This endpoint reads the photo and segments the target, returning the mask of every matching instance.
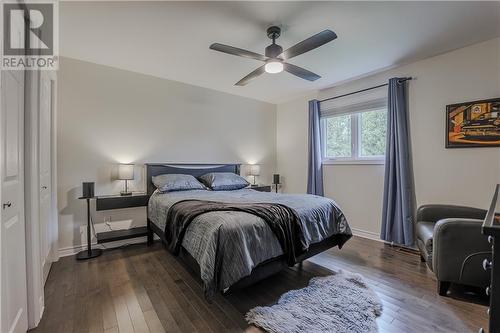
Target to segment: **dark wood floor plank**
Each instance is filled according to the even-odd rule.
[[[104,331],[103,325],[102,308],[102,300],[103,302],[101,291],[97,289],[89,293],[90,297],[89,306],[89,315],[87,319],[88,321],[88,333],[103,333]]]
[[[145,319],[144,314],[139,304],[139,302],[130,283],[123,284],[124,295],[126,303],[132,322],[134,328],[134,332],[143,332],[148,333],[149,329]]]
[[[380,332],[472,332],[487,325],[486,298],[472,294],[467,288],[452,286],[448,297],[437,296],[435,276],[416,255],[375,241],[354,237],[341,250],[331,249],[304,262],[302,266],[296,265],[250,287],[224,295],[217,295],[212,303],[205,302],[201,281],[176,258],[169,253],[158,243],[150,247],[138,245],[116,250],[107,250],[103,256],[87,262],[76,262],[73,257],[63,258],[53,265],[46,286],[46,309],[40,325],[34,332],[102,332],[106,333],[155,332],[262,332],[257,328],[247,326],[244,320],[245,313],[254,306],[273,304],[285,292],[307,286],[311,277],[335,274],[342,270],[361,274],[383,303],[383,315],[377,319]]]
[[[88,312],[89,308],[90,296],[88,292],[89,280],[87,277],[89,276],[89,262],[84,262],[80,265],[76,266],[76,273],[74,278],[76,279],[76,288],[75,295],[78,300],[78,305],[73,309],[74,315],[73,332],[82,333],[88,333]]]
[[[149,290],[148,293],[153,305],[155,313],[156,313],[161,323],[163,328],[166,332],[170,332],[175,333],[182,332],[178,326],[172,314],[168,308],[159,294],[155,291]]]
[[[120,333],[118,326],[114,326],[114,327],[106,329],[104,332],[105,333]]]
[[[183,314],[185,314],[187,319],[191,322],[195,329],[199,332],[207,331],[208,332],[214,332],[206,320],[201,315],[197,310],[188,300],[184,294],[180,290],[176,283],[169,277],[164,268],[156,257],[154,264],[157,270],[158,276],[170,294],[175,300],[179,306]]]
[[[196,332],[195,323],[192,322],[179,303],[167,286],[163,278],[159,273],[157,268],[158,264],[154,257],[149,256],[145,258],[144,262],[146,265],[146,274],[151,278],[155,286],[151,291],[153,293],[157,293],[159,294],[175,323],[175,326],[182,332]]]
[[[215,332],[221,332],[226,329],[222,323],[217,316],[210,312],[205,305],[207,302],[203,299],[198,298],[186,284],[183,279],[178,276],[175,271],[171,269],[169,265],[165,262],[164,257],[159,257],[159,262],[162,266],[164,270],[165,274],[169,275],[169,280],[173,281],[173,289],[177,288],[184,297],[191,307],[195,308],[199,316],[203,318],[204,322]]]
[[[120,332],[134,332],[134,328],[132,322],[128,309],[127,304],[122,286],[118,285],[111,288],[111,294],[113,299],[115,312],[116,313],[118,328]]]
[[[175,273],[177,277],[182,279],[191,289],[196,296],[204,301],[206,307],[219,316],[221,321],[227,323],[228,319],[232,323],[228,323],[228,327],[231,328],[239,327],[243,329],[247,326],[240,313],[226,298],[221,295],[215,295],[215,302],[209,303],[205,301],[203,289],[201,284],[186,267],[180,264],[178,260],[171,256],[161,256],[162,260],[165,260],[172,269],[173,273]]]
[[[101,307],[102,313],[101,313],[103,328],[105,331],[119,326],[118,325],[116,314],[114,307],[113,297],[112,296],[109,288],[106,284],[101,290],[101,302],[102,300]]]
[[[158,317],[154,309],[152,309],[145,312],[144,311],[144,316],[148,326],[150,332],[153,333],[161,333],[165,332],[161,322]]]
[[[75,259],[70,257],[62,258],[57,264],[53,264],[53,266],[59,265],[68,267],[69,272],[67,277],[70,282],[63,291],[64,293],[63,305],[64,311],[64,317],[55,319],[61,323],[60,333],[73,332],[74,330],[74,325],[76,309],[79,305],[77,301],[77,293],[76,286],[78,282],[80,270],[78,266],[74,265]],[[65,277],[60,277],[52,279],[49,274],[48,283],[53,281],[56,282],[62,281]],[[43,317],[41,322],[55,320],[47,316]]]
[[[145,258],[141,258],[141,259],[134,263],[138,274],[138,278],[142,281],[142,284],[153,307],[161,323],[163,328],[168,332],[172,332],[176,333],[181,331],[174,319],[173,315],[165,304],[163,299],[158,292],[158,286],[153,280],[152,276],[148,273],[147,269],[147,265],[149,265],[149,261]]]

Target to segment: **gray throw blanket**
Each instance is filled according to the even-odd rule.
[[[307,249],[307,245],[299,218],[296,212],[292,209],[284,205],[275,203],[226,203],[202,200],[183,200],[172,205],[168,212],[165,228],[165,236],[168,243],[168,248],[173,254],[178,255],[180,251],[181,246],[186,230],[191,222],[198,216],[205,213],[216,211],[236,211],[249,213],[257,216],[263,219],[276,236],[286,257],[288,266],[294,266],[297,262],[297,257],[304,253]]]

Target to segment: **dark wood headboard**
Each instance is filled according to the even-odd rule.
[[[146,163],[146,171],[147,193],[149,196],[157,189],[152,182],[152,177],[163,174],[188,174],[197,177],[207,173],[218,172],[231,172],[240,175],[240,164],[183,164],[161,163]]]

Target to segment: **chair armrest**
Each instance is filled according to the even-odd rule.
[[[489,275],[481,267],[481,262],[486,258],[491,258],[491,254],[492,250],[486,236],[481,233],[482,220],[476,219],[447,218],[438,221],[435,226],[433,238],[433,270],[436,276],[439,281],[459,282],[464,284],[478,286],[486,286],[489,282]]]
[[[451,205],[423,205],[418,208],[417,213],[417,221],[436,222],[439,220],[447,218],[454,218],[477,219],[484,219],[486,215],[487,211],[485,210],[471,207]]]

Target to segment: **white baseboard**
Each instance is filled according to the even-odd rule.
[[[144,237],[140,237],[111,242],[103,244],[99,244],[92,242],[92,247],[94,248],[107,249],[114,248],[129,244],[145,243],[147,239],[144,235]],[[62,257],[74,255],[79,252],[87,248],[87,244],[81,244],[83,245],[78,245],[70,247],[60,248],[58,251],[59,257]]]
[[[380,235],[377,233],[372,232],[354,228],[351,228],[352,233],[356,236],[365,238],[385,243],[385,241],[380,239]]]
[[[390,242],[380,239],[380,235],[377,233],[372,232],[354,228],[351,228],[353,235],[364,238],[384,243],[393,246],[393,245],[398,247],[411,249],[415,250],[418,248],[414,245],[412,246],[396,245]]]

